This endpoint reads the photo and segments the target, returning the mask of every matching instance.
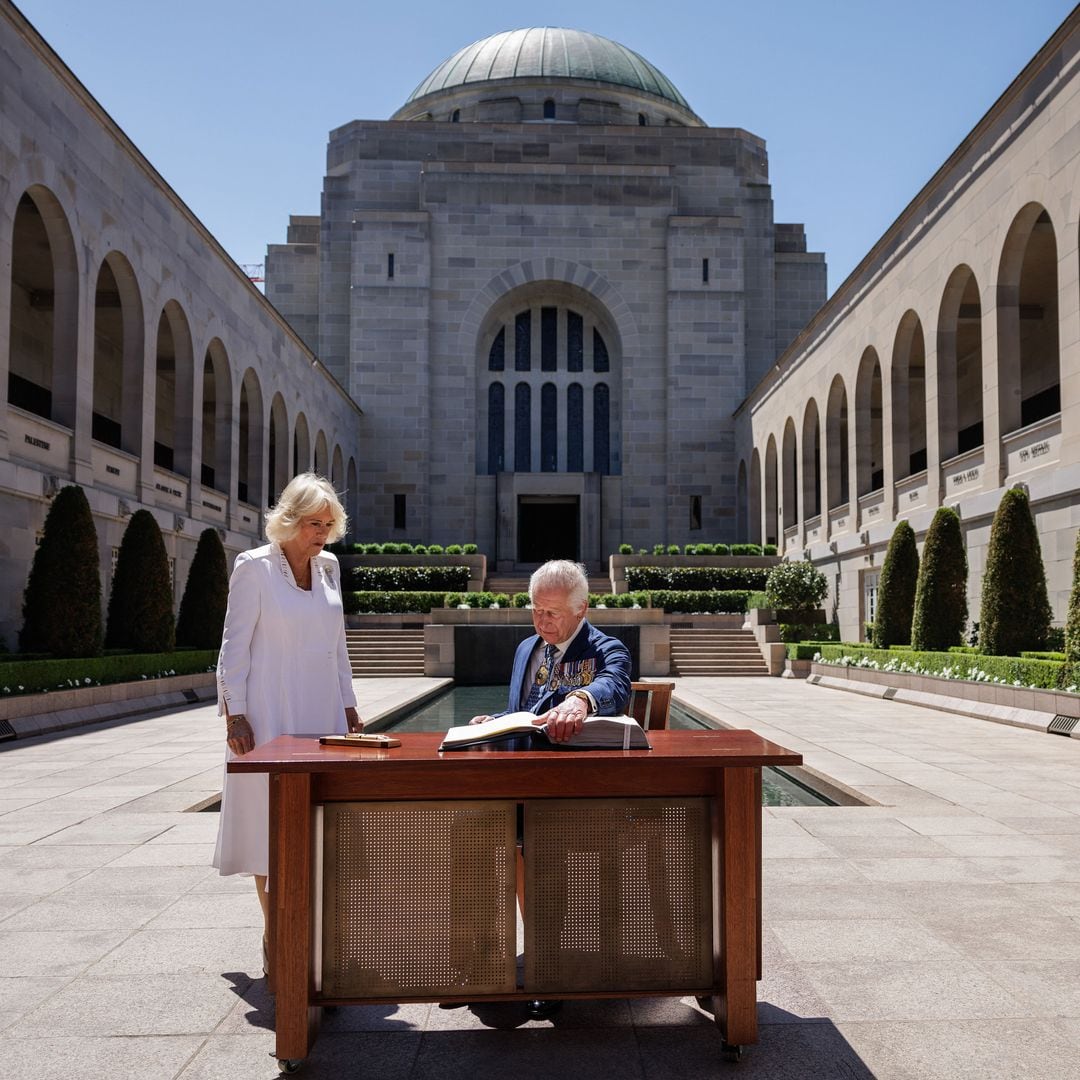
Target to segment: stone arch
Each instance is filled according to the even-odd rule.
[[[263,461],[267,458],[263,443],[264,421],[264,407],[261,383],[254,368],[249,367],[242,377],[239,394],[238,437],[239,441],[238,470],[236,492],[238,500],[257,506],[262,505],[264,497],[262,488],[264,479]]]
[[[329,462],[327,440],[324,432],[321,428],[317,433],[314,445],[314,470],[319,476],[326,477],[329,475]]]
[[[308,423],[306,416],[303,412],[299,412],[294,423],[292,453],[292,476],[312,470],[312,456],[311,441]]]
[[[276,392],[271,402],[268,431],[267,462],[267,506],[273,506],[289,478],[290,452],[289,427],[287,412],[283,396],[280,392]]]
[[[119,251],[109,251],[102,260],[95,276],[93,335],[92,413],[91,436],[96,441],[138,456],[141,452],[144,369],[144,320],[141,294],[131,263]]]
[[[231,448],[230,434],[233,429],[232,390],[233,383],[228,355],[220,339],[216,337],[209,342],[203,360],[201,385],[201,421],[202,427],[200,481],[203,487],[215,490],[227,495],[232,487],[230,474]]]
[[[355,540],[359,534],[357,528],[359,500],[358,477],[356,462],[351,456],[348,461],[346,472],[346,510],[349,521],[348,534]]]
[[[786,530],[796,525],[799,519],[798,466],[798,443],[794,421],[790,416],[785,423],[782,438],[781,514],[782,518],[782,528]]]
[[[894,479],[898,480],[927,469],[925,343],[921,320],[914,310],[909,309],[902,316],[895,335],[890,368],[891,409],[890,428],[893,457]]]
[[[740,458],[737,469],[736,484],[736,502],[735,509],[736,513],[735,532],[735,539],[741,542],[746,540],[748,528],[747,524],[748,518],[748,472],[745,458]]]
[[[959,264],[951,273],[943,291],[939,312],[937,335],[937,418],[941,459],[945,460],[983,445],[982,304],[976,276],[968,264]]]
[[[830,511],[850,502],[849,424],[847,394],[843,377],[838,374],[833,378],[828,395],[826,413],[825,465],[827,481],[826,485]]]
[[[194,358],[191,330],[186,314],[177,300],[169,299],[160,309],[156,334],[155,362],[154,429],[153,449],[155,466],[187,477],[191,477],[193,436]]]
[[[748,531],[745,539],[751,543],[762,543],[762,478],[761,471],[762,467],[761,458],[758,450],[755,446],[752,453],[749,474],[748,509]]]
[[[802,421],[801,500],[804,521],[819,516],[821,512],[821,430],[817,400],[811,396],[806,405]]]
[[[343,491],[344,478],[344,469],[343,454],[339,444],[335,444],[333,452],[331,456],[330,476],[331,482],[336,491],[340,493]]]
[[[884,442],[881,365],[876,350],[870,345],[864,351],[859,363],[856,379],[854,416],[856,443],[859,450],[856,456],[856,492],[859,497],[884,487]]]
[[[998,371],[998,401],[1001,429],[1004,434],[1060,412],[1060,338],[1056,232],[1049,214],[1041,203],[1030,202],[1015,215],[1003,244],[997,283]]]
[[[764,479],[765,508],[764,521],[765,533],[763,543],[779,546],[778,481],[777,452],[775,436],[770,433],[766,445]]]
[[[21,192],[5,221],[0,246],[0,264],[11,268],[0,288],[10,289],[9,325],[0,329],[6,335],[9,347],[5,382],[9,404],[74,429],[78,319],[79,261],[68,214],[50,188],[32,183]]]

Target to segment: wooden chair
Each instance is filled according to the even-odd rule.
[[[668,728],[670,706],[674,683],[670,682],[653,682],[641,681],[631,683],[631,695],[626,714],[633,716],[644,729],[663,730]]]

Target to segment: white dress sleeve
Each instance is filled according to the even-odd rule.
[[[345,708],[356,707],[357,701],[352,682],[351,660],[348,655],[344,619],[342,618],[339,631],[338,644],[338,665],[339,681],[342,703]]]
[[[237,556],[230,580],[227,609],[217,671],[219,714],[233,715],[247,712],[247,682],[251,664],[251,649],[252,639],[261,608],[261,592],[257,564],[246,552]]]

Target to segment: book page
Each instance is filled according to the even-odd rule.
[[[446,731],[443,741],[445,745],[452,745],[463,742],[474,742],[517,732],[525,732],[539,729],[535,728],[533,722],[537,717],[529,712],[515,712],[491,719],[478,724],[463,725],[452,727]]]

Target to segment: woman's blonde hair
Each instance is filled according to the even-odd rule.
[[[297,533],[300,521],[305,517],[319,512],[327,506],[333,521],[327,540],[332,543],[344,536],[347,526],[347,516],[335,490],[327,479],[311,472],[305,472],[294,477],[282,491],[276,503],[265,515],[265,530],[268,538],[278,544],[291,540]]]

